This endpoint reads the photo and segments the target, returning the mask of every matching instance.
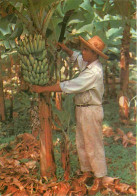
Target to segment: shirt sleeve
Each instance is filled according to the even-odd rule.
[[[74,51],[71,57],[70,58],[70,62],[73,63],[77,62],[78,64],[78,68],[79,66],[80,71],[83,71],[85,68],[87,64],[87,62],[83,61],[82,55],[78,52]]]
[[[82,72],[78,77],[71,80],[62,82],[60,83],[60,87],[62,91],[69,94],[70,93],[78,93],[83,92],[87,90],[95,88],[95,84],[96,86],[95,81],[97,80],[97,76],[94,72],[90,72],[90,74],[87,70],[86,72]]]

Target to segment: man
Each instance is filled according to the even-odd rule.
[[[82,44],[81,55],[77,52],[71,50],[62,43],[59,43],[59,45],[62,49],[64,51],[69,55],[70,59],[74,62],[77,60],[79,66],[80,72],[79,77],[75,78],[68,81],[60,82],[60,84],[56,84],[52,86],[46,86],[42,87],[38,86],[33,86],[32,90],[38,93],[45,92],[45,91],[52,92],[60,92],[62,91],[66,93],[75,93],[76,115],[76,142],[77,148],[81,169],[84,172],[88,172],[92,171],[94,173],[95,179],[93,184],[89,192],[90,195],[94,195],[101,189],[102,181],[103,177],[107,175],[107,170],[104,149],[102,133],[103,107],[102,109],[102,99],[104,91],[103,78],[103,72],[101,63],[99,61],[99,55],[105,59],[109,58],[102,52],[105,46],[104,42],[103,42],[99,36],[95,36],[87,41],[80,36],[79,38]]]

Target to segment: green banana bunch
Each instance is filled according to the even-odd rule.
[[[49,82],[48,73],[48,66],[47,55],[47,51],[45,45],[45,41],[40,34],[34,34],[36,35],[31,35],[27,36],[25,35],[24,39],[19,41],[18,44],[18,49],[19,53],[20,63],[22,70],[23,76],[25,81],[36,85],[44,85],[48,83]]]

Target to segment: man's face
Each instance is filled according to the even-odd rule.
[[[81,46],[81,51],[84,62],[85,61],[89,63],[90,63],[96,60],[97,58],[97,54],[88,47],[84,45]]]

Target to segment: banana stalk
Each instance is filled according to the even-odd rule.
[[[46,16],[43,21],[42,28],[42,35],[45,36],[47,29],[48,26],[51,18],[57,6],[62,0],[61,0],[57,1],[57,2],[52,4],[51,8],[48,12]]]
[[[35,25],[39,32],[40,31],[40,27],[41,29],[38,19],[35,8],[34,9],[33,1],[32,0],[28,0],[30,6],[29,9],[32,19]]]

